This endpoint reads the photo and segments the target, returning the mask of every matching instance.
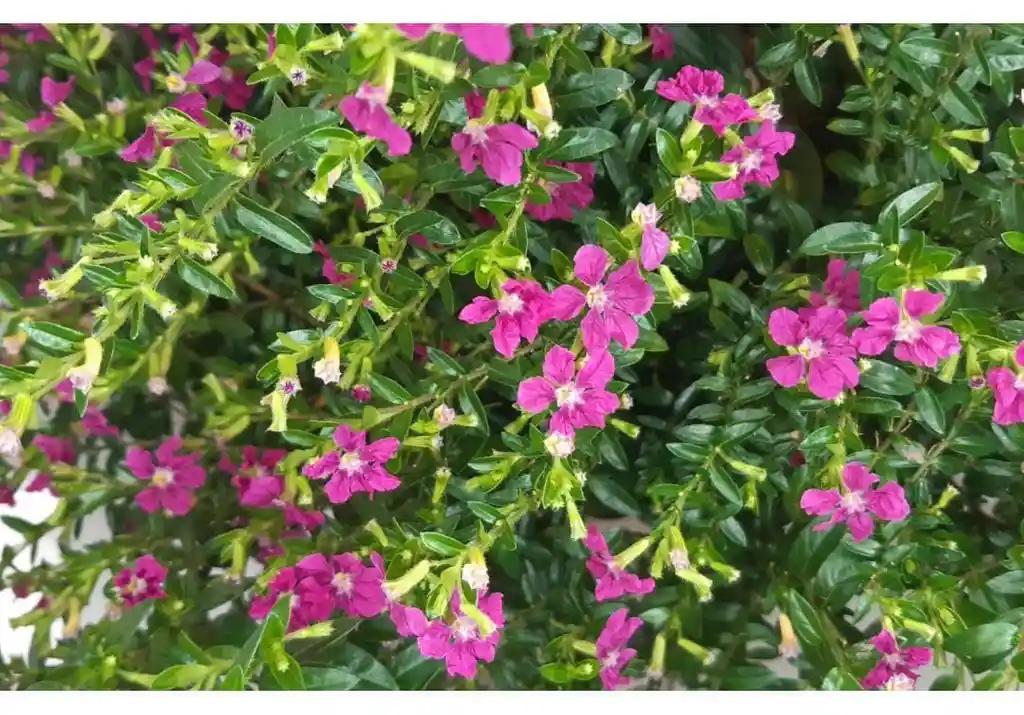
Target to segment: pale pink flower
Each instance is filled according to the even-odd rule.
[[[645,270],[652,271],[658,268],[662,263],[669,250],[670,242],[669,236],[656,225],[662,216],[654,203],[646,204],[640,203],[634,209],[632,215],[633,221],[641,226],[642,236],[640,251],[641,264]]]
[[[627,571],[616,564],[614,555],[610,553],[606,542],[600,531],[595,525],[591,524],[587,530],[587,535],[582,544],[591,552],[586,564],[587,571],[596,579],[595,596],[598,602],[618,599],[627,594],[644,595],[651,593],[655,588],[655,581],[650,578],[642,579],[636,575]]]
[[[621,671],[636,654],[636,650],[627,647],[628,642],[643,623],[642,618],[630,617],[627,607],[617,610],[609,617],[596,642],[596,656],[600,666],[600,678],[605,690],[614,690],[630,681],[621,675]]]
[[[550,425],[551,431],[574,436],[576,428],[595,427],[604,429],[606,417],[616,411],[620,404],[618,397],[604,389],[614,374],[614,361],[609,353],[605,352],[588,354],[585,366],[577,374],[575,356],[569,350],[557,345],[550,349],[545,357],[542,377],[533,377],[522,381],[518,388],[517,402],[524,411],[534,414],[545,411],[554,402],[557,408],[551,418]]]
[[[846,389],[856,387],[859,381],[859,372],[854,359],[856,354],[845,333],[846,315],[839,309],[824,307],[811,309],[799,315],[788,308],[780,308],[773,311],[769,318],[769,332],[776,343],[789,349],[790,355],[768,359],[766,366],[773,379],[783,387],[793,388],[805,379],[812,394],[822,399],[835,399]]]
[[[961,347],[959,336],[948,328],[924,324],[921,319],[937,312],[944,299],[943,295],[925,290],[907,290],[903,297],[902,306],[892,297],[878,299],[861,314],[868,326],[855,329],[850,340],[859,353],[872,356],[881,354],[891,343],[895,342],[894,354],[897,359],[923,367],[936,368],[939,362],[958,353]]]
[[[845,522],[854,541],[861,542],[870,537],[874,529],[873,516],[885,521],[902,521],[910,514],[910,508],[903,489],[896,481],[889,482],[876,489],[872,486],[881,479],[870,471],[863,463],[851,462],[844,467],[842,475],[843,490],[807,489],[801,497],[800,506],[808,514],[814,516],[830,516],[828,520],[815,526],[814,531],[826,530],[839,523]]]
[[[487,322],[494,318],[495,326],[491,332],[496,351],[507,358],[512,358],[521,341],[531,343],[536,339],[540,325],[545,321],[545,310],[550,297],[539,284],[531,280],[510,279],[503,284],[500,295],[497,299],[479,296],[461,310],[458,318],[463,322],[474,325]]]

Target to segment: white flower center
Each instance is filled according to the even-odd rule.
[[[900,321],[895,330],[895,340],[902,342],[915,342],[919,337],[923,327],[920,322],[908,317]]]
[[[740,162],[741,169],[745,171],[753,171],[758,169],[761,167],[763,160],[763,154],[759,149],[746,153]]]
[[[363,462],[358,452],[347,452],[341,457],[340,464],[341,469],[351,473],[359,470],[363,466]]]
[[[801,343],[798,349],[799,353],[809,360],[818,358],[825,354],[825,349],[822,341],[805,338]]]
[[[468,122],[464,128],[463,132],[469,136],[473,145],[479,145],[488,141],[487,126],[481,123],[473,122]]]
[[[914,681],[906,675],[898,674],[890,678],[885,684],[885,690],[890,691],[909,691],[914,690]]]
[[[1017,373],[1014,383],[1014,388],[1017,390],[1024,390],[1024,373]]]
[[[478,634],[478,630],[476,624],[467,616],[460,616],[454,623],[452,628],[457,639],[463,641],[467,641],[476,638]]]
[[[524,302],[520,296],[514,293],[503,293],[498,302],[498,306],[499,312],[509,315],[515,315],[523,310],[524,306]]]
[[[614,668],[617,664],[620,654],[618,651],[611,651],[600,661],[603,668]]]
[[[576,387],[574,382],[571,382],[566,385],[556,388],[555,392],[556,396],[556,401],[559,408],[567,405],[571,407],[576,406],[582,403],[582,397],[580,392]]]
[[[353,581],[351,575],[346,572],[338,572],[333,578],[332,582],[337,592],[342,595],[347,595],[351,593],[353,589]]]
[[[152,483],[159,488],[164,488],[174,483],[174,473],[169,469],[163,467],[155,468],[152,479]]]
[[[129,594],[141,594],[147,591],[148,585],[146,581],[136,576],[134,576],[124,589]]]
[[[603,310],[608,304],[608,297],[602,285],[597,285],[589,289],[586,298],[586,302],[589,307],[599,310]]]
[[[670,562],[675,570],[686,570],[690,568],[691,564],[686,549],[677,548],[670,551]]]
[[[572,454],[575,448],[574,443],[574,437],[555,432],[550,434],[545,440],[545,446],[549,453],[557,457],[566,457]]]
[[[858,513],[866,510],[866,503],[862,495],[854,490],[844,495],[841,500],[841,504],[845,511],[852,513]]]

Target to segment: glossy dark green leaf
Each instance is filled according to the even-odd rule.
[[[391,378],[375,373],[371,373],[369,377],[369,383],[373,394],[382,398],[392,404],[403,404],[413,399],[413,395]]]
[[[307,232],[292,220],[263,206],[244,196],[235,197],[236,217],[242,227],[268,240],[293,253],[306,254],[312,251],[313,241]]]
[[[1016,647],[1021,639],[1016,624],[995,622],[976,626],[947,637],[944,642],[944,646],[947,651],[965,660],[972,669],[981,663],[987,664],[993,659],[1005,657]]]
[[[68,354],[76,351],[87,336],[79,331],[54,323],[46,322],[32,322],[30,323],[22,323],[20,327],[28,336],[28,340],[52,353],[61,354]]]
[[[822,683],[821,691],[851,691],[864,690],[857,678],[847,671],[837,667],[829,671]]]
[[[941,199],[942,193],[942,182],[931,182],[908,190],[891,201],[882,211],[879,218],[879,226],[883,224],[892,213],[898,216],[900,226],[908,224],[927,209],[936,201]]]
[[[622,70],[608,67],[596,69],[590,73],[573,73],[553,98],[553,104],[561,110],[571,110],[598,107],[614,100],[623,95],[633,84],[633,76]]]
[[[338,113],[332,110],[313,109],[304,107],[289,107],[273,112],[255,128],[254,135],[255,146],[263,162],[267,163],[320,129],[340,123],[341,119]]]
[[[984,111],[970,93],[954,82],[950,84],[947,90],[941,94],[939,98],[941,106],[955,119],[972,126],[986,126]]]
[[[820,106],[822,99],[822,92],[820,83],[817,73],[810,57],[805,57],[797,61],[794,65],[794,76],[798,86],[803,94],[812,105]]]
[[[918,420],[934,433],[940,436],[945,436],[946,424],[945,414],[940,403],[933,392],[925,386],[917,389],[914,398],[914,404]]]
[[[236,297],[234,290],[222,279],[212,273],[200,264],[187,256],[180,256],[177,263],[178,274],[188,284],[205,294],[227,299]]]
[[[584,127],[563,130],[553,142],[545,149],[544,153],[547,159],[555,161],[577,161],[593,157],[617,145],[619,141],[615,134],[607,130],[596,127]]]
[[[433,211],[424,210],[403,216],[395,224],[395,229],[401,238],[407,238],[417,233],[429,241],[444,246],[454,245],[460,241],[459,231],[453,222],[445,217]]]
[[[1019,595],[1024,594],[1024,571],[1011,571],[999,575],[989,580],[985,585],[990,589],[998,593],[1006,595]]]
[[[587,480],[587,489],[605,506],[621,516],[628,516],[639,517],[641,512],[636,500],[621,486],[615,481],[604,476],[594,475]]]
[[[443,534],[435,532],[422,532],[420,535],[420,541],[427,549],[440,556],[447,558],[461,554],[466,548],[464,544],[453,538]]]
[[[806,255],[813,256],[822,256],[832,254],[856,254],[876,251],[881,248],[881,237],[868,224],[857,222],[845,222],[827,225],[815,231],[803,241],[799,250]]]
[[[912,377],[900,367],[880,360],[869,359],[867,369],[860,372],[859,387],[879,394],[893,396],[904,396],[915,392],[916,386]]]

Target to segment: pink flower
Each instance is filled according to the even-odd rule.
[[[710,70],[702,70],[695,66],[684,66],[672,79],[659,81],[656,87],[657,94],[673,102],[685,102],[689,104],[705,104],[715,101],[724,89],[724,78],[720,73]]]
[[[428,626],[428,620],[425,615],[420,609],[413,607],[407,607],[394,601],[389,608],[389,617],[395,626],[400,636],[404,637],[421,636],[426,630]]]
[[[938,362],[958,353],[960,349],[959,335],[944,327],[922,324],[921,318],[936,313],[944,299],[943,295],[925,290],[907,290],[903,297],[902,306],[892,297],[878,299],[861,314],[868,326],[854,329],[851,340],[858,352],[865,355],[879,355],[895,340],[894,354],[896,358],[922,367],[935,368]]]
[[[323,241],[316,241],[314,244],[314,251],[323,257],[322,276],[332,284],[336,285],[349,286],[353,284],[356,278],[355,274],[341,273],[337,268],[337,262],[333,260],[328,247]]]
[[[43,133],[56,122],[56,116],[50,112],[42,112],[34,118],[26,122],[26,129],[31,133]]]
[[[545,357],[542,377],[529,378],[521,382],[518,388],[517,402],[524,411],[534,414],[544,411],[554,402],[557,408],[550,420],[551,431],[573,436],[576,428],[595,427],[604,429],[606,417],[616,411],[620,405],[619,397],[605,390],[614,373],[614,362],[610,354],[604,351],[588,355],[584,366],[577,375],[575,356],[569,350],[557,345],[549,350]]]
[[[716,183],[713,188],[717,198],[722,201],[743,198],[745,184],[752,182],[768,188],[779,176],[779,170],[776,158],[789,152],[795,142],[795,135],[790,132],[777,132],[773,123],[765,122],[760,125],[756,134],[744,138],[742,146],[734,147],[721,156],[721,163],[734,163],[737,167],[737,176],[727,181]]]
[[[169,105],[171,107],[180,111],[192,118],[196,123],[204,127],[210,125],[204,113],[207,106],[207,99],[200,92],[193,92],[181,96]]]
[[[187,44],[194,56],[199,53],[199,44],[194,32],[190,26],[186,24],[176,24],[168,26],[168,31],[172,34],[176,35],[175,52],[180,53],[183,46]]]
[[[9,58],[8,53],[4,52],[0,52],[0,84],[6,84],[9,80],[9,72],[3,68],[8,64]]]
[[[25,487],[25,491],[30,493],[47,491],[54,496],[59,496],[58,492],[52,484],[52,478],[51,474],[39,472],[33,478]]]
[[[6,161],[10,156],[12,145],[11,140],[0,140],[0,160]]]
[[[142,510],[153,514],[162,508],[176,516],[187,514],[195,504],[194,491],[202,486],[205,480],[205,471],[199,464],[201,454],[176,454],[182,445],[181,437],[171,437],[152,453],[137,447],[129,447],[124,463],[138,479],[150,482],[150,486],[140,491],[135,500]]]
[[[591,554],[586,563],[587,570],[596,580],[595,596],[598,602],[617,599],[627,594],[645,595],[652,592],[656,586],[653,578],[642,579],[618,566],[608,548],[606,541],[597,527],[591,523],[588,527],[587,535],[583,542]]]
[[[626,684],[630,681],[621,675],[621,671],[636,654],[635,649],[625,647],[630,639],[643,624],[642,618],[628,617],[628,608],[623,608],[616,611],[609,617],[596,642],[596,656],[600,666],[600,677],[605,690],[614,690],[620,686]]]
[[[201,86],[206,85],[221,79],[221,68],[208,60],[201,59],[195,62],[186,73],[183,77],[184,81],[188,83]]]
[[[523,159],[523,151],[536,148],[538,144],[537,138],[524,128],[516,124],[485,125],[478,120],[470,120],[462,131],[452,137],[452,148],[459,154],[461,167],[467,173],[472,173],[479,163],[488,177],[504,187],[520,184]]]
[[[442,26],[444,31],[457,35],[462,39],[469,54],[484,62],[492,64],[505,64],[510,61],[512,54],[512,44],[508,26],[501,24],[446,24]],[[398,24],[394,26],[408,38],[417,41],[423,39],[435,26],[428,24]]]
[[[121,150],[120,155],[123,160],[130,163],[137,163],[141,161],[149,161],[154,158],[156,151],[156,134],[153,126],[147,126],[145,132],[125,149]]]
[[[607,282],[602,282],[610,264],[609,254],[600,246],[589,244],[581,247],[574,256],[574,275],[589,289],[585,295],[580,289],[570,285],[559,286],[552,294],[550,317],[562,321],[574,319],[586,304],[590,309],[581,324],[584,345],[589,353],[605,351],[611,340],[616,340],[626,349],[632,348],[639,336],[639,328],[632,318],[646,314],[654,304],[654,290],[641,276],[637,262],[633,259],[609,275]]]
[[[470,681],[477,676],[477,661],[492,662],[500,639],[500,631],[504,624],[502,593],[487,594],[483,591],[479,592],[476,607],[489,618],[495,629],[485,635],[477,622],[464,613],[460,606],[459,592],[457,588],[451,599],[451,609],[455,619],[450,624],[440,620],[431,621],[419,636],[417,643],[421,654],[428,658],[445,661],[449,677],[460,676]]]
[[[291,602],[287,631],[292,632],[304,628],[314,622],[330,618],[331,612],[323,613],[324,603],[316,601],[311,601],[296,593],[297,584],[304,575],[299,569],[288,567],[280,570],[268,584],[268,593],[261,596],[254,596],[250,604],[249,615],[253,620],[262,621],[272,610],[282,596],[290,596]]]
[[[354,385],[351,390],[351,396],[357,401],[363,403],[367,403],[371,401],[372,397],[372,391],[367,385]]]
[[[580,180],[566,183],[558,183],[541,179],[537,182],[546,190],[551,200],[545,204],[538,204],[527,202],[525,210],[532,217],[543,222],[554,220],[571,220],[578,209],[586,208],[595,199],[592,187],[595,178],[594,165],[586,163],[574,163],[544,162],[550,166],[561,166],[580,175]]]
[[[793,388],[806,378],[810,392],[821,399],[836,399],[844,389],[855,387],[859,381],[859,372],[854,359],[856,354],[845,333],[846,316],[841,310],[825,307],[807,310],[800,315],[787,308],[780,308],[773,311],[769,318],[769,333],[776,343],[789,348],[790,355],[768,359],[766,366],[771,376],[782,387]]]
[[[304,601],[308,602],[317,613],[326,613],[325,619],[337,608],[352,617],[371,618],[387,610],[387,600],[382,589],[384,570],[381,557],[375,553],[371,555],[372,566],[367,567],[357,555],[348,553],[332,556],[330,561],[321,554],[317,553],[306,557],[297,564],[297,569],[304,575],[296,587],[296,591]]]
[[[32,439],[32,444],[42,451],[50,463],[55,463],[74,464],[76,457],[74,443],[71,439],[64,439],[54,436],[38,434]]]
[[[464,104],[466,108],[469,119],[475,119],[482,116],[486,107],[487,98],[478,91],[476,90],[464,97]]]
[[[657,24],[652,24],[648,26],[649,38],[652,44],[652,56],[656,59],[671,59],[674,53],[674,39],[672,35],[664,26]]]
[[[16,505],[15,500],[15,490],[6,484],[0,484],[0,506],[8,506],[13,507]]]
[[[801,497],[800,506],[808,514],[814,516],[830,515],[829,520],[813,527],[815,531],[827,530],[837,523],[846,522],[854,542],[862,542],[872,534],[874,529],[873,515],[884,521],[902,521],[910,514],[910,508],[903,489],[897,482],[889,482],[875,490],[871,486],[879,481],[879,477],[869,471],[863,463],[851,462],[844,467],[842,477],[844,488],[842,493],[838,490],[807,489]]]
[[[20,167],[23,173],[30,178],[33,178],[44,162],[43,158],[38,156],[33,155],[27,152],[21,154]]]
[[[477,207],[471,208],[471,215],[481,228],[485,230],[495,227],[497,224],[496,220],[493,215],[483,209]],[[530,205],[528,202],[527,207],[527,211],[534,215],[530,210]]]
[[[152,56],[148,56],[132,65],[134,70],[140,77],[143,87],[147,93],[152,91],[152,76],[156,68],[156,59]]]
[[[81,423],[87,434],[98,437],[109,436],[118,436],[120,432],[119,428],[115,425],[111,425],[99,407],[90,404],[82,418]]]
[[[881,655],[880,659],[861,682],[864,687],[870,689],[884,689],[903,690],[912,689],[919,676],[917,670],[932,662],[932,649],[928,647],[907,647],[900,650],[894,635],[887,630],[883,630],[870,641]]]
[[[670,242],[668,235],[657,227],[657,222],[662,217],[655,204],[637,204],[632,215],[633,221],[639,224],[642,229],[642,238],[640,250],[641,265],[648,271],[652,271],[658,268],[662,263],[669,250]]]
[[[276,44],[276,34],[272,32],[268,34],[267,43],[267,58],[271,59],[276,51],[277,42]]]
[[[16,23],[14,27],[25,31],[24,38],[27,44],[31,45],[37,43],[49,41],[52,37],[50,33],[42,24]]]
[[[822,293],[812,292],[809,298],[811,305],[815,307],[827,306],[843,310],[848,316],[860,310],[860,271],[846,269],[846,263],[843,259],[833,258],[828,263],[827,274]]]
[[[412,142],[411,135],[396,123],[387,106],[387,92],[384,88],[371,85],[364,81],[355,95],[344,98],[340,106],[345,117],[356,130],[376,139],[383,141],[387,144],[389,156],[404,156],[411,150]]]
[[[366,432],[355,432],[346,425],[341,425],[334,432],[334,441],[341,451],[330,451],[322,457],[306,465],[302,473],[313,479],[329,479],[325,491],[330,501],[335,504],[346,503],[354,493],[364,492],[371,496],[378,492],[392,491],[400,485],[400,481],[385,470],[384,465],[394,457],[401,445],[396,438],[390,437],[367,444]]]
[[[460,311],[459,320],[472,325],[488,322],[497,315],[491,334],[497,352],[510,360],[523,339],[530,343],[536,339],[540,325],[545,321],[546,304],[550,297],[539,284],[532,280],[509,279],[502,286],[500,296],[496,299],[478,296]]]
[[[164,586],[168,570],[163,566],[151,555],[147,554],[137,559],[133,567],[123,569],[113,580],[113,584],[118,591],[119,600],[130,608],[145,601],[166,598]]]
[[[48,107],[53,107],[65,101],[69,97],[73,90],[75,82],[75,77],[73,74],[66,82],[58,82],[49,77],[43,77],[41,84],[40,90],[42,102]]]
[[[205,85],[203,89],[211,99],[223,96],[225,105],[229,108],[235,110],[242,110],[248,105],[254,89],[247,83],[245,75],[228,67],[226,63],[230,58],[227,53],[218,49],[211,51],[209,59],[220,67],[220,77],[216,80]]]
[[[987,379],[992,388],[995,402],[993,417],[993,421],[1003,426],[1024,422],[1024,373],[1019,371],[1020,366],[1024,365],[1024,341],[1017,346],[1015,353],[1015,361],[1018,367],[1018,373],[1013,371],[1006,367],[993,367],[987,374]]]
[[[160,232],[164,229],[161,223],[157,214],[150,213],[150,214],[139,215],[139,220],[152,231],[156,232]]]

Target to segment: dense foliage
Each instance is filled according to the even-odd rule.
[[[35,629],[30,654],[0,667],[0,684],[15,689],[601,689],[910,689],[928,663],[941,669],[933,689],[1016,689],[1024,658],[1015,655],[1024,618],[1024,501],[1014,497],[1024,470],[1024,291],[1024,142],[1018,81],[1024,65],[1024,26],[650,26],[548,25],[9,26],[0,37],[0,284],[4,361],[0,368],[0,500],[3,523],[25,539],[0,556],[1,584],[38,603],[14,623]],[[56,512],[39,525],[15,516],[25,491],[58,495]],[[114,532],[109,542],[75,546],[84,518],[102,511]],[[57,529],[63,562],[30,568],[23,557]],[[80,612],[95,597],[109,603],[103,621],[84,624]],[[766,665],[781,656],[796,665],[796,676]]]

